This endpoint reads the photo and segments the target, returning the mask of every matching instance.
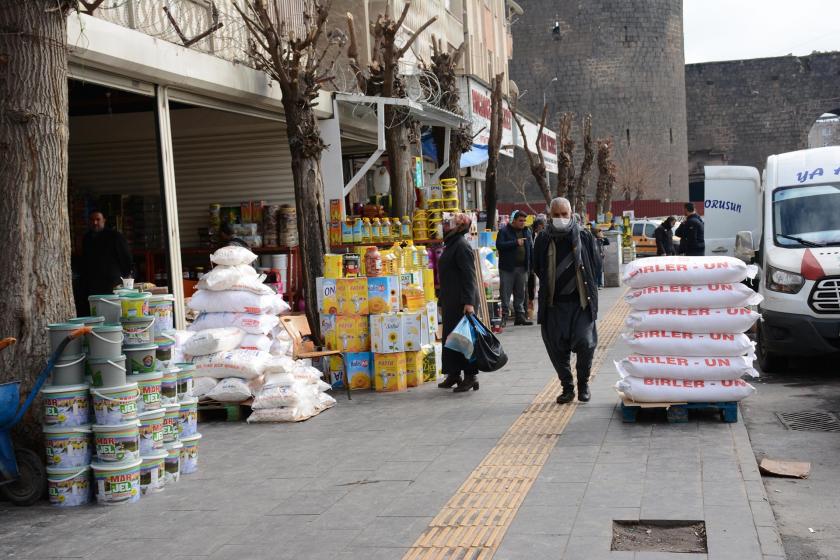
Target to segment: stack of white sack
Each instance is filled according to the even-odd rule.
[[[480,260],[483,282],[495,291],[498,291],[500,284],[500,275],[497,263],[495,261],[495,257],[491,248],[487,247],[483,247],[479,249]]]
[[[188,329],[196,334],[182,345],[180,349],[186,360],[196,364],[194,395],[229,402],[241,402],[251,397],[254,391],[259,389],[265,366],[271,358],[273,340],[272,336],[279,323],[278,315],[288,312],[290,308],[280,295],[270,288],[250,265],[257,257],[248,248],[229,246],[218,249],[210,258],[216,266],[198,282],[197,291],[189,301],[188,307],[199,314]],[[212,380],[200,381],[204,377]]]
[[[731,257],[698,257],[670,256],[634,260],[624,270],[624,282],[632,287],[626,298],[632,309],[625,323],[634,331],[623,336],[634,353],[615,364],[621,378],[616,385],[617,390],[634,402],[728,402],[739,401],[753,393],[756,388],[740,378],[744,376],[758,377],[752,365],[754,358],[754,344],[745,334],[760,316],[746,307],[761,303],[762,297],[741,282],[755,275],[757,269]]]
[[[321,372],[312,366],[309,360],[294,360],[288,356],[279,356],[271,359],[265,368],[265,378],[261,389],[256,392],[252,406],[252,413],[248,419],[248,423],[265,422],[296,422],[308,419],[333,406],[336,401],[325,393],[331,386],[321,380]]]

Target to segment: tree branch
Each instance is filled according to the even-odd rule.
[[[398,59],[402,58],[402,56],[406,53],[413,43],[419,36],[423,31],[431,25],[437,20],[437,16],[434,16],[422,25],[418,30],[413,33],[402,47],[398,50],[396,54]],[[406,8],[410,5],[410,1],[406,3]],[[399,26],[396,28],[399,29]],[[401,16],[401,20],[403,19]]]

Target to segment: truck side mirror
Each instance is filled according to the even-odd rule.
[[[735,247],[734,253],[736,257],[748,263],[752,262],[756,254],[753,243],[753,236],[751,231],[741,231],[736,234]]]

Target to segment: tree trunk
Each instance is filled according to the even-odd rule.
[[[54,0],[4,1],[0,5],[0,119],[0,228],[0,242],[4,248],[6,262],[0,269],[0,288],[3,304],[0,320],[0,337],[16,337],[18,343],[0,352],[0,381],[21,380],[22,395],[27,395],[44,365],[49,352],[46,331],[47,324],[65,320],[74,316],[70,255],[71,251],[67,190],[68,142],[68,108],[66,29],[65,13]],[[40,446],[40,401],[36,401],[18,431],[23,444]]]
[[[496,229],[497,197],[497,168],[502,135],[503,119],[502,74],[497,74],[493,81],[493,88],[491,94],[491,110],[488,152],[488,162],[485,183],[485,208],[487,215],[487,223],[486,228],[490,230]]]
[[[409,131],[405,122],[385,129],[385,136],[386,152],[389,158],[389,169],[392,201],[391,208],[391,215],[401,217],[405,215],[412,216],[414,204],[413,185],[410,144],[409,137]],[[403,117],[392,115],[396,111],[386,106],[386,123],[398,121]]]
[[[291,167],[293,178],[296,206],[296,214],[299,242],[299,250],[302,270],[305,311],[312,333],[320,338],[320,324],[317,301],[316,278],[323,276],[323,257],[326,252],[327,223],[325,215],[323,195],[323,181],[320,168],[320,158],[318,154],[306,149],[306,141],[302,141],[301,136],[311,137],[311,133],[318,134],[317,123],[310,108],[302,109],[291,100],[284,104],[287,126],[287,135],[291,152]],[[301,134],[301,130],[306,130],[307,134]]]
[[[584,118],[583,124],[584,146],[584,157],[579,175],[578,175],[575,193],[575,198],[573,201],[573,207],[577,213],[584,217],[586,213],[586,192],[588,188],[589,176],[593,162],[594,152],[592,145],[591,130],[591,115],[587,114]]]

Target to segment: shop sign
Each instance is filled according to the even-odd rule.
[[[482,163],[474,166],[469,167],[469,176],[474,179],[483,181],[487,179],[486,178],[487,162]]]
[[[469,106],[466,112],[472,122],[472,134],[476,135],[473,140],[474,144],[487,145],[489,141],[491,106],[491,93],[490,89],[475,81],[469,80],[468,96]],[[512,125],[512,116],[507,101],[503,101],[503,127],[500,153],[509,157],[513,157],[513,151],[514,139]]]
[[[545,127],[539,140],[544,157],[547,171],[556,174],[558,171],[557,140],[557,135],[552,131]],[[531,153],[537,154],[536,147],[537,136],[539,132],[539,124],[522,117],[522,122],[528,147]],[[523,142],[517,129],[517,140],[516,145],[524,148],[525,143]]]

